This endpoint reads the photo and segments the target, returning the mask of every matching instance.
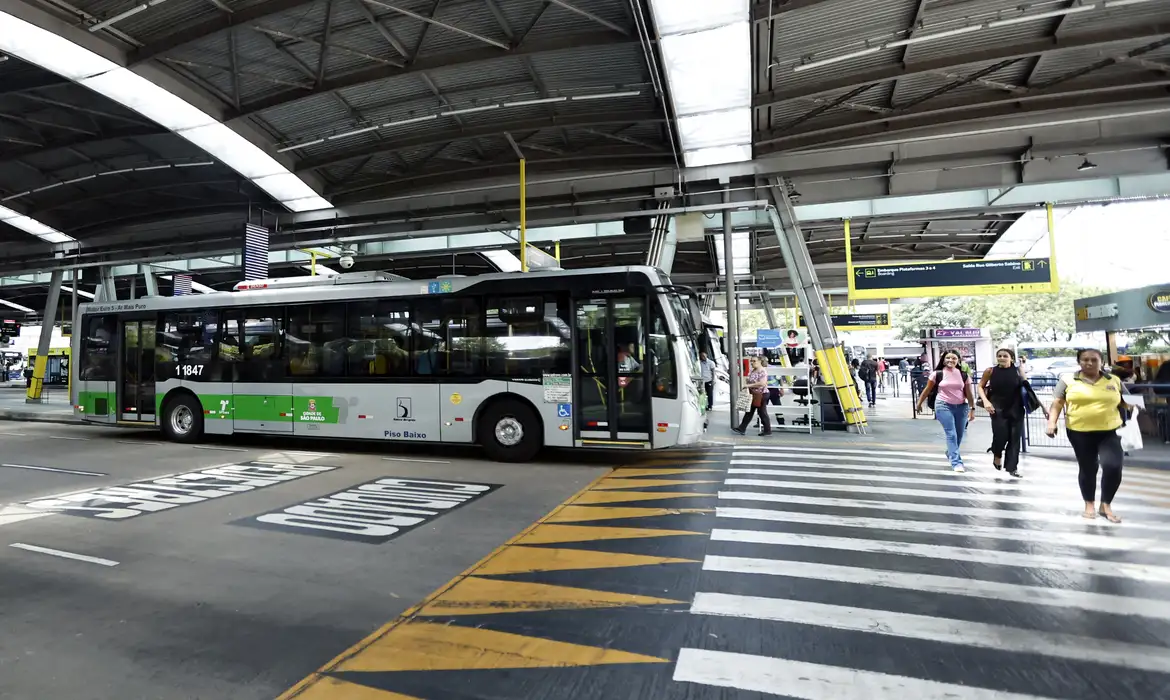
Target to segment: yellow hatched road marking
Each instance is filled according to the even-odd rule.
[[[537,583],[469,577],[463,580],[443,596],[427,605],[419,612],[422,616],[474,615],[550,610],[595,609],[650,605],[679,604],[677,600]]]
[[[654,479],[607,478],[597,485],[594,490],[610,490],[635,488],[675,486],[693,484],[711,484],[720,482],[712,480]]]
[[[566,506],[545,521],[547,523],[567,523],[617,519],[655,517],[672,515],[713,513],[715,509],[695,508],[672,509],[667,508],[617,507],[585,506]]]
[[[422,699],[397,693],[364,686],[329,677],[324,677],[296,697],[300,700],[422,700]]]
[[[697,563],[695,560],[632,554],[603,552],[583,550],[511,546],[487,562],[475,572],[479,575],[499,575],[548,571],[613,568],[682,563]]]
[[[714,497],[715,494],[684,492],[641,492],[619,491],[595,491],[585,492],[573,501],[573,505],[582,505],[599,504],[684,498]]]
[[[676,469],[656,468],[649,468],[645,469],[635,468],[618,468],[609,479],[614,478],[627,478],[649,476],[667,476],[683,474],[702,473],[715,473],[723,470],[697,468],[693,469],[683,468]]]
[[[604,664],[669,663],[667,659],[621,651],[587,646],[484,629],[426,622],[411,621],[399,626],[341,664],[337,671],[426,671],[587,666]]]
[[[592,526],[580,526],[556,524],[544,524],[534,530],[522,539],[518,544],[525,545],[548,544],[624,539],[630,539],[707,534],[693,531],[646,528]]]

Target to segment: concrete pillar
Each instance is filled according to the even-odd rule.
[[[806,243],[782,178],[770,178],[768,187],[774,206],[768,210],[786,265],[822,374],[835,389],[848,426],[859,432],[866,432],[865,414],[831,321],[816,271],[809,256]]]
[[[777,325],[777,321],[770,296],[766,291],[762,296],[764,309],[769,328],[774,329],[781,328]]]
[[[143,275],[146,291],[146,296],[153,297],[159,296],[157,279],[149,266],[143,268]]]
[[[43,388],[46,372],[53,328],[56,319],[63,278],[63,270],[54,270],[52,274],[43,315],[36,359],[33,370],[33,375],[27,391],[26,403],[43,403]]]
[[[734,267],[734,257],[730,211],[725,209],[722,214],[723,220],[723,232],[726,302],[729,343],[729,392],[731,405],[730,414],[730,427],[738,428],[739,418],[736,407],[742,379],[741,345],[739,331],[739,311],[733,271]],[[731,203],[730,185],[725,183],[723,197],[725,203]]]

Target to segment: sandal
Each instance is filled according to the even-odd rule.
[[[1097,519],[1097,513],[1092,511],[1086,511],[1082,513],[1082,517],[1086,519]]]
[[[1099,514],[1104,517],[1112,523],[1120,523],[1121,519],[1117,516],[1112,513],[1106,513],[1103,508],[1099,512]]]

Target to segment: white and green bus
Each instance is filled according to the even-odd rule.
[[[495,460],[531,460],[542,446],[652,449],[697,443],[706,428],[698,388],[697,343],[701,319],[691,290],[673,286],[662,272],[648,266],[499,274],[415,281],[379,272],[241,282],[233,292],[83,304],[79,311],[80,333],[75,334],[76,412],[89,422],[115,425],[156,425],[173,441],[191,442],[206,434],[250,433],[410,442],[479,443]]]

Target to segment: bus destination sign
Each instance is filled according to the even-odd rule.
[[[850,296],[855,299],[884,299],[906,297],[961,295],[1026,294],[1050,293],[1058,290],[1053,276],[1050,258],[1022,259],[955,261],[919,264],[852,266]]]

